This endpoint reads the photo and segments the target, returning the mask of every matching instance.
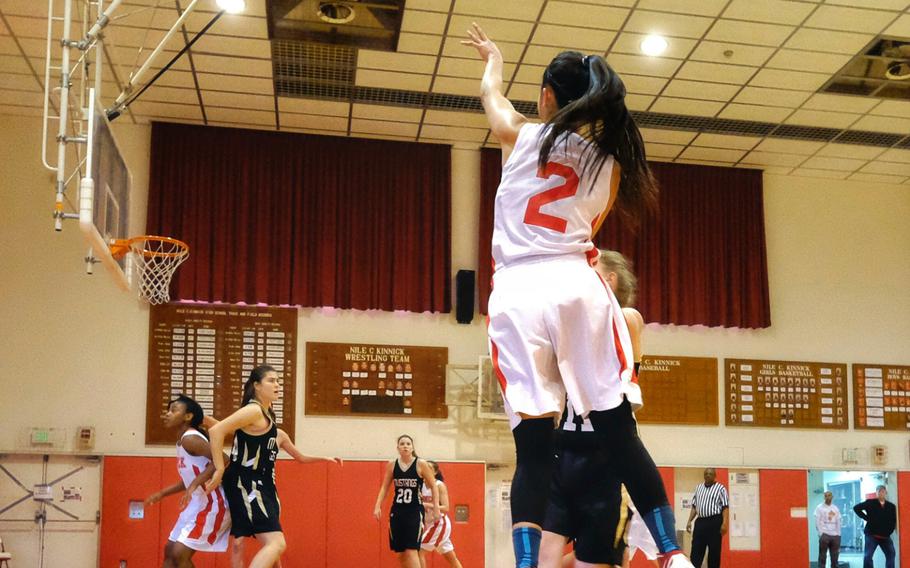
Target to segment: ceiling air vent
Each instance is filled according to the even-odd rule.
[[[910,39],[882,36],[874,40],[861,52],[854,57],[830,80],[822,87],[821,91],[830,93],[905,100],[910,101]]]
[[[405,0],[349,0],[332,2],[316,0],[267,0],[269,39],[322,43],[384,51],[395,51],[397,47]]]

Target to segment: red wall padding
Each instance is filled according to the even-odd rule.
[[[902,516],[910,517],[910,472],[902,471],[897,473],[898,495],[897,505],[898,517],[898,534],[893,536],[893,539],[898,538],[901,544],[900,551],[899,565],[904,566],[910,566],[910,518],[906,521],[899,521]]]
[[[277,464],[278,490],[282,505],[281,521],[289,547],[282,559],[284,568],[355,566],[398,567],[397,558],[388,548],[388,502],[383,506],[383,521],[377,522],[372,515],[373,504],[379,488],[385,462],[348,462],[342,467],[326,464],[304,464],[283,460]],[[118,568],[120,560],[127,560],[127,567],[161,566],[163,549],[178,514],[177,495],[146,509],[144,520],[128,519],[128,501],[138,501],[178,480],[174,458],[107,456],[104,460],[102,487],[102,509],[100,567]],[[470,517],[467,523],[454,524],[452,538],[459,558],[465,566],[484,566],[484,518],[485,472],[483,463],[440,463],[449,489],[452,510],[450,516],[454,521],[454,505],[469,505]],[[220,554],[198,553],[193,558],[198,568],[229,568],[229,555],[225,552]],[[448,563],[434,554],[428,568],[441,568]],[[254,541],[247,544],[246,557],[250,558],[258,547]]]

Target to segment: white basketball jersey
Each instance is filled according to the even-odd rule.
[[[594,168],[584,175],[585,162],[594,158],[593,150],[586,150],[586,141],[579,134],[571,133],[556,142],[545,169],[539,170],[538,161],[542,133],[548,125],[527,123],[521,128],[512,153],[503,168],[501,182],[496,193],[492,250],[495,270],[520,261],[546,256],[593,252],[592,232],[602,219],[610,202],[610,184],[614,162],[613,156],[607,157],[598,175]]]
[[[198,436],[205,439],[205,436],[196,430],[188,429],[183,435],[177,445],[177,468],[185,487],[189,487],[196,477],[204,471],[211,461],[205,456],[194,456],[188,453],[182,446],[182,438],[189,436]],[[193,499],[204,499],[204,490],[200,486],[193,495]]]

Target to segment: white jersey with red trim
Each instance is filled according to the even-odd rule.
[[[595,249],[591,241],[593,230],[600,224],[610,202],[611,193],[610,189],[614,160],[612,156],[606,158],[600,171],[584,172],[585,159],[593,159],[593,153],[587,149],[585,140],[575,132],[563,137],[555,144],[546,167],[542,170],[537,167],[542,134],[548,125],[527,123],[521,127],[513,151],[503,167],[501,181],[496,193],[492,250],[495,270],[534,257],[583,253],[591,254]]]
[[[425,526],[421,539],[421,549],[429,551],[437,550],[443,555],[454,550],[454,546],[451,541],[451,522],[447,515],[443,513],[432,525]],[[432,506],[432,490],[425,485],[421,491],[421,500],[425,507]],[[437,488],[443,484],[441,480],[436,480]]]
[[[230,515],[224,493],[220,486],[208,496],[200,486],[194,492],[189,503],[181,513],[169,537],[171,542],[179,542],[194,550],[201,551],[222,552],[226,550],[231,522]],[[200,432],[191,429],[186,431],[177,445],[177,468],[185,487],[189,487],[193,480],[206,469],[211,462],[207,457],[190,455],[182,446],[183,437],[196,436],[205,438]]]

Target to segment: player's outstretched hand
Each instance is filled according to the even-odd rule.
[[[491,40],[487,36],[480,26],[476,23],[472,23],[472,29],[467,30],[470,40],[463,40],[459,43],[463,45],[474,47],[478,52],[482,60],[486,62],[492,57],[497,57],[501,60],[502,56],[498,46]]]
[[[339,457],[327,457],[329,458],[325,458],[327,462],[338,464],[336,465],[343,466],[343,459]]]
[[[144,508],[154,504],[158,502],[163,498],[160,492],[156,492],[151,495],[144,500]]]

